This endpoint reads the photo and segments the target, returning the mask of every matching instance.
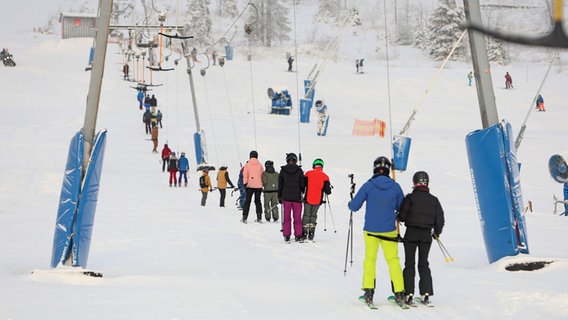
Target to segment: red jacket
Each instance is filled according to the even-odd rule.
[[[164,147],[161,153],[161,157],[162,159],[166,159],[170,157],[171,153],[171,151],[168,146]]]
[[[306,172],[304,176],[305,176],[306,183],[305,202],[312,205],[318,205],[322,204],[323,194],[331,194],[331,187],[330,183],[329,178],[323,171],[322,167],[315,167],[314,169]]]

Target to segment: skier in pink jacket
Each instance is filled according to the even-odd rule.
[[[256,209],[256,213],[257,217],[256,222],[262,222],[262,213],[261,194],[263,186],[262,185],[262,174],[264,171],[262,164],[258,160],[258,152],[254,150],[250,152],[249,157],[250,158],[243,168],[243,180],[246,190],[246,198],[243,210],[243,215],[242,222],[246,224],[253,195],[254,195],[254,201]]]

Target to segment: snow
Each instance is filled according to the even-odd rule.
[[[327,137],[317,137],[313,112],[309,124],[298,122],[297,99],[304,78],[318,60],[317,54],[301,56],[293,64],[298,73],[288,73],[283,51],[267,50],[247,61],[247,47],[236,48],[234,61],[208,68],[205,76],[194,73],[201,128],[206,132],[210,163],[228,164],[231,179],[236,183],[240,163],[244,163],[250,150],[258,150],[261,163],[270,159],[282,166],[287,152],[301,153],[305,170],[319,156],[334,187],[329,206],[320,208],[315,243],[284,244],[278,223],[254,223],[252,209],[248,224],[240,224],[241,212],[234,207],[235,197],[228,196],[226,208],[218,208],[218,193],[210,194],[205,207],[199,206],[198,173],[192,171],[188,188],[170,188],[158,155],[151,153],[151,142],[147,140],[132,84],[121,80],[122,57],[116,44],[109,44],[97,128],[109,130],[88,269],[103,273],[103,278],[88,277],[68,268],[49,269],[55,221],[69,141],[83,125],[90,73],[84,71],[93,39],[61,40],[54,36],[41,36],[23,33],[10,41],[17,68],[0,67],[0,97],[4,104],[0,134],[0,284],[0,319],[349,319],[377,317],[392,319],[565,319],[568,315],[567,251],[563,240],[568,232],[568,217],[553,215],[552,194],[562,197],[562,185],[554,182],[547,171],[548,158],[565,150],[567,107],[564,66],[554,67],[542,90],[547,112],[532,112],[517,158],[522,162],[521,179],[525,204],[531,201],[534,211],[526,214],[530,255],[510,256],[489,265],[483,243],[465,149],[465,135],[482,127],[475,88],[467,86],[467,74],[472,68],[471,63],[451,62],[427,95],[408,134],[413,139],[408,170],[395,176],[405,192],[411,192],[411,177],[416,170],[426,170],[431,178],[431,192],[441,200],[447,221],[441,239],[455,260],[447,262],[434,243],[430,256],[435,292],[432,300],[437,307],[401,310],[386,301],[390,288],[386,265],[379,254],[375,300],[380,310],[372,311],[359,302],[364,254],[362,212],[354,213],[353,247],[345,267],[349,216],[349,174],[354,173],[357,190],[371,175],[371,162],[379,155],[390,156],[389,135],[398,133],[435,75],[439,66],[409,48],[392,48],[388,79],[386,60],[365,55],[365,74],[355,74],[354,60],[361,57],[355,50],[328,64],[318,80],[315,97],[326,99],[331,118]],[[164,127],[160,132],[160,148],[166,141],[175,152],[186,151],[192,169],[196,167],[192,136],[196,129],[184,60],[174,72],[152,74],[152,82],[164,85],[152,89],[164,114]],[[534,62],[491,67],[499,118],[509,120],[517,133],[548,67],[543,59]],[[292,116],[269,115],[268,87],[287,87],[295,100]],[[354,118],[386,120],[388,138],[351,136]],[[537,271],[505,271],[506,265],[534,261],[554,261]],[[504,90],[504,71],[512,74],[515,90]],[[381,39],[368,47],[382,47]],[[358,42],[350,34],[345,41]]]

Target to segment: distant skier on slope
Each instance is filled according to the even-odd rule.
[[[505,83],[506,89],[512,89],[513,87],[513,83],[511,75],[507,72],[506,71],[505,79],[506,79]]]

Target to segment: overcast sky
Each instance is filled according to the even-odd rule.
[[[0,11],[0,41],[2,35],[31,30],[35,27],[42,27],[46,25],[51,16],[57,16],[62,8],[72,7],[77,0],[15,0],[2,1],[7,2]],[[78,3],[88,3],[96,8],[99,0],[82,0]]]

